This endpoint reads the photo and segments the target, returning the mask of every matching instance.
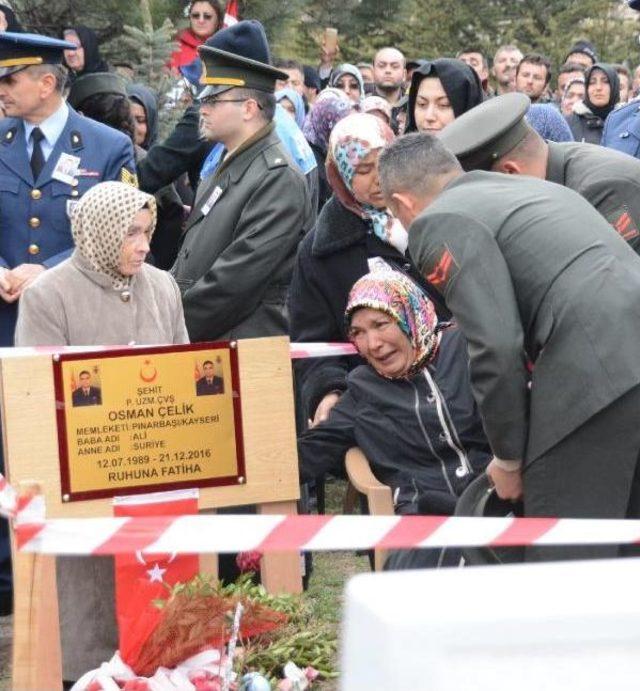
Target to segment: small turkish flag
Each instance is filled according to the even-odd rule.
[[[119,649],[122,660],[134,669],[140,650],[159,622],[161,611],[153,605],[153,600],[168,597],[167,585],[171,586],[177,583],[191,580],[199,571],[199,555],[144,554],[139,552],[129,555],[115,555],[116,611],[119,633]],[[182,490],[177,491],[116,498],[114,502],[114,516],[124,516],[176,516],[196,514],[198,510],[198,490]]]
[[[237,0],[228,0],[225,11],[225,14],[223,22],[223,29],[231,26],[239,21],[239,15],[238,4]]]

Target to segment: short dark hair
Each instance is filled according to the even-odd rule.
[[[550,82],[552,74],[550,59],[539,53],[529,53],[524,55],[516,69],[516,77],[518,76],[521,66],[525,63],[536,65],[543,65],[546,69],[546,85]]]
[[[296,60],[292,59],[279,59],[274,61],[274,67],[281,69],[297,69],[304,77],[304,68],[302,64]]]
[[[240,98],[252,99],[255,100],[262,114],[263,119],[268,123],[274,119],[276,103],[275,94],[255,89],[245,88],[236,88],[234,92]]]
[[[628,67],[623,64],[622,64],[617,63],[612,65],[614,69],[619,75],[623,75],[627,76],[628,79],[631,80],[631,73]]]
[[[398,138],[384,149],[380,155],[378,163],[381,187],[385,197],[390,198],[393,193],[397,192],[408,191],[421,194],[429,191],[431,179],[456,171],[463,171],[455,155],[448,150],[437,137],[426,133],[411,133]]]
[[[81,112],[85,116],[109,126],[126,134],[134,142],[135,127],[131,109],[131,104],[128,98],[122,94],[108,93],[97,93],[88,97],[78,104],[77,110]]]
[[[78,376],[79,376],[79,378],[86,374],[87,376],[91,377],[91,375],[89,371],[88,370],[84,370],[80,372]]]
[[[190,16],[193,5],[200,2],[205,2],[212,7],[217,18],[217,26],[216,31],[222,29],[224,21],[224,12],[222,6],[215,0],[191,0],[187,7],[187,11]]]
[[[566,62],[559,68],[558,73],[558,77],[562,74],[566,74],[576,72],[581,72],[583,75],[586,69],[583,65],[573,62]]]
[[[481,55],[484,68],[488,68],[488,61],[487,57],[481,48],[477,46],[470,46],[461,50],[456,54],[456,58],[460,59],[461,56],[466,54],[475,53]]]
[[[209,365],[213,366],[213,362],[210,360],[205,360],[203,363],[203,367],[206,367],[204,366]]]

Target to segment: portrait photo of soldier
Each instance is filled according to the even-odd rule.
[[[197,379],[196,384],[196,395],[201,396],[224,394],[224,380],[222,376],[219,376],[215,373],[213,361],[209,360],[204,361],[202,366],[203,376]]]
[[[92,378],[91,373],[87,370],[82,370],[79,374],[79,386],[72,392],[72,403],[73,407],[92,406],[102,405],[102,401],[101,388],[97,386],[92,385]]]

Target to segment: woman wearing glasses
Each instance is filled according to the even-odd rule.
[[[170,61],[170,66],[173,71],[177,71],[179,67],[189,64],[198,57],[197,48],[222,27],[223,19],[223,10],[215,0],[193,0],[188,6],[189,27],[180,32],[176,38],[180,48],[173,54]]]

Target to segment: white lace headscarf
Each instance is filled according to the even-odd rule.
[[[144,208],[148,209],[152,216],[152,233],[155,229],[157,215],[155,198],[125,183],[110,181],[98,184],[85,193],[73,210],[71,217],[71,229],[76,249],[95,271],[110,277],[114,290],[123,290],[129,287],[132,277],[123,275],[119,269],[122,247],[128,231],[137,212]]]

